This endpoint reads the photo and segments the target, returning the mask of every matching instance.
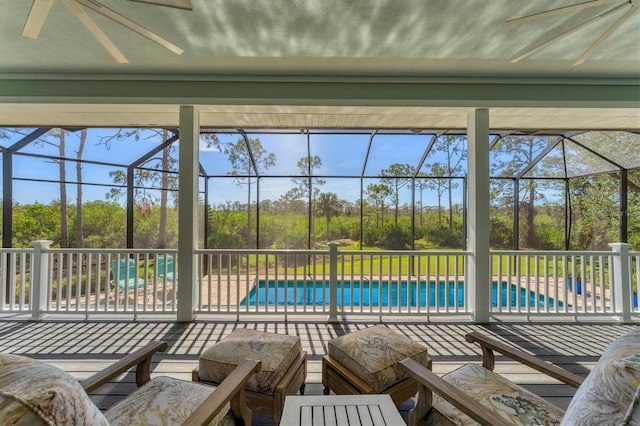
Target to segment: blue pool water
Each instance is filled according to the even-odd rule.
[[[391,306],[412,307],[426,307],[428,302],[430,307],[436,307],[436,298],[439,307],[464,307],[464,285],[462,281],[436,282],[378,281],[355,281],[337,282],[337,305],[372,307],[380,306],[387,307],[391,300]],[[317,305],[325,303],[329,298],[329,283],[324,281],[285,280],[260,280],[240,305],[260,306],[271,305]],[[520,288],[519,301],[521,307],[525,307],[528,302],[530,307],[545,307],[554,308],[555,300],[530,291],[527,298],[527,288]],[[509,300],[512,307],[517,307],[516,295],[519,287],[503,281],[500,285],[501,306],[506,307]],[[498,307],[498,282],[492,282],[492,307]],[[562,302],[558,302],[558,306],[562,308]]]

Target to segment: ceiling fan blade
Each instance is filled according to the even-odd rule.
[[[542,18],[555,15],[573,11],[582,10],[582,9],[600,6],[606,4],[617,2],[621,2],[621,0],[592,0],[586,2],[580,3],[559,8],[510,20],[505,22],[503,26],[511,26],[517,24],[523,23]],[[623,3],[628,5],[628,0]]]
[[[33,0],[33,2],[23,29],[22,35],[29,38],[37,39],[50,10],[53,4],[54,0]]]
[[[110,19],[115,22],[124,26],[175,53],[179,55],[185,51],[163,38],[122,15],[107,7],[95,0],[75,0],[76,3],[81,4]]]
[[[97,40],[112,56],[118,63],[129,63],[127,59],[117,47],[82,8],[78,4],[75,0],[62,0],[63,3],[72,15],[81,22]]]
[[[176,8],[188,10],[193,10],[191,0],[129,0],[133,1],[151,4],[156,5]]]
[[[597,15],[586,21],[547,41],[523,53],[515,58],[511,60],[511,63],[515,63],[530,56],[534,54],[565,37],[587,26],[624,7],[629,6],[625,3],[614,7],[602,13]]]
[[[623,24],[637,9],[634,3],[632,3],[631,7],[598,38],[580,57],[573,65],[580,65],[593,54],[593,52]]]

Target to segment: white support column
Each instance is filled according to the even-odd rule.
[[[34,248],[34,252],[31,282],[31,299],[32,319],[38,321],[42,319],[44,309],[46,308],[47,298],[49,263],[49,255],[46,251],[52,243],[52,241],[46,240],[38,240],[31,242]]]
[[[195,253],[198,242],[198,187],[199,165],[199,137],[200,133],[199,110],[193,106],[181,106],[179,120],[179,189],[180,193],[178,203],[179,210],[178,239],[178,255],[179,275],[177,295],[177,321],[182,322],[188,322],[194,320],[194,309],[196,300],[197,264]]]
[[[476,109],[468,114],[468,193],[467,226],[467,250],[473,252],[469,258],[466,279],[468,295],[468,302],[473,313],[473,322],[478,323],[488,323],[491,306],[491,283],[489,231],[490,224],[489,205],[489,114],[488,109]]]
[[[608,244],[617,255],[612,256],[613,278],[612,288],[613,292],[614,311],[620,313],[620,319],[623,324],[631,323],[632,300],[631,302],[631,281],[629,251],[632,244],[624,243],[612,243]]]

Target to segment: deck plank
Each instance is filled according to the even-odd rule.
[[[163,375],[189,380],[201,352],[238,328],[248,328],[271,332],[300,336],[303,349],[309,353],[307,381],[307,394],[321,394],[321,357],[326,353],[328,340],[352,331],[372,326],[375,322],[353,321],[337,325],[318,321],[285,321],[262,320],[256,321],[202,320],[189,323],[179,323],[163,320],[115,321],[103,320],[75,321],[51,320],[36,322],[3,318],[0,322],[0,351],[25,355],[52,363],[80,379],[85,378],[134,350],[154,340],[162,340],[168,343],[168,351],[156,355],[152,368],[152,377]],[[480,349],[464,341],[464,335],[471,331],[482,331],[582,376],[586,376],[606,346],[614,339],[635,326],[610,323],[493,323],[485,326],[467,323],[387,322],[388,327],[428,346],[436,374],[444,374],[466,363],[478,363],[481,359]],[[501,374],[562,408],[566,408],[574,392],[572,388],[503,357],[496,356],[496,371]],[[119,377],[92,394],[92,398],[101,409],[106,409],[131,392],[136,388],[134,375],[130,373]],[[257,417],[253,423],[259,425],[272,425],[272,420]],[[409,400],[400,406],[404,416],[413,403]]]

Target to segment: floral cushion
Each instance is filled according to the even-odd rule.
[[[640,424],[640,419],[634,419],[626,414],[634,411],[637,400],[636,392],[640,385],[640,326],[613,342],[605,351],[576,393],[568,408],[562,425],[600,425],[604,424],[627,425]]]
[[[160,425],[169,426],[182,424],[191,413],[213,392],[216,388],[195,383],[164,377],[156,377],[128,396],[113,406],[105,413],[110,425]],[[231,426],[235,424],[232,415],[228,409],[223,411],[209,424]]]
[[[564,414],[563,410],[497,374],[478,365],[468,364],[444,376],[443,379],[450,383],[496,413],[514,425],[559,425]],[[438,425],[451,423],[462,426],[477,425],[475,421],[436,394],[434,393],[433,406],[447,421],[443,421],[437,416],[429,420],[427,424]]]
[[[262,368],[247,381],[247,389],[258,392],[273,395],[276,386],[303,349],[301,348],[300,337],[270,333],[247,329],[237,329],[203,353],[199,359],[199,376],[201,380],[219,383],[226,378],[245,358],[261,360]]]
[[[78,381],[67,373],[53,366],[31,359],[16,355],[0,354],[0,417],[6,424],[53,425],[108,425],[106,419],[90,399]]]
[[[339,363],[362,379],[373,388],[374,393],[381,393],[386,389],[408,377],[407,373],[400,370],[398,362],[409,357],[430,368],[430,359],[427,352],[427,347],[403,335],[393,331],[382,325],[378,325],[346,334],[346,335],[328,341],[328,352],[331,358]]]
[[[640,426],[640,385],[636,390],[633,400],[630,406],[622,423],[622,425],[627,426]]]
[[[46,422],[42,419],[32,410],[26,405],[11,398],[7,398],[0,395],[0,420],[7,425],[22,426],[20,425],[29,426],[50,425],[53,423]]]

